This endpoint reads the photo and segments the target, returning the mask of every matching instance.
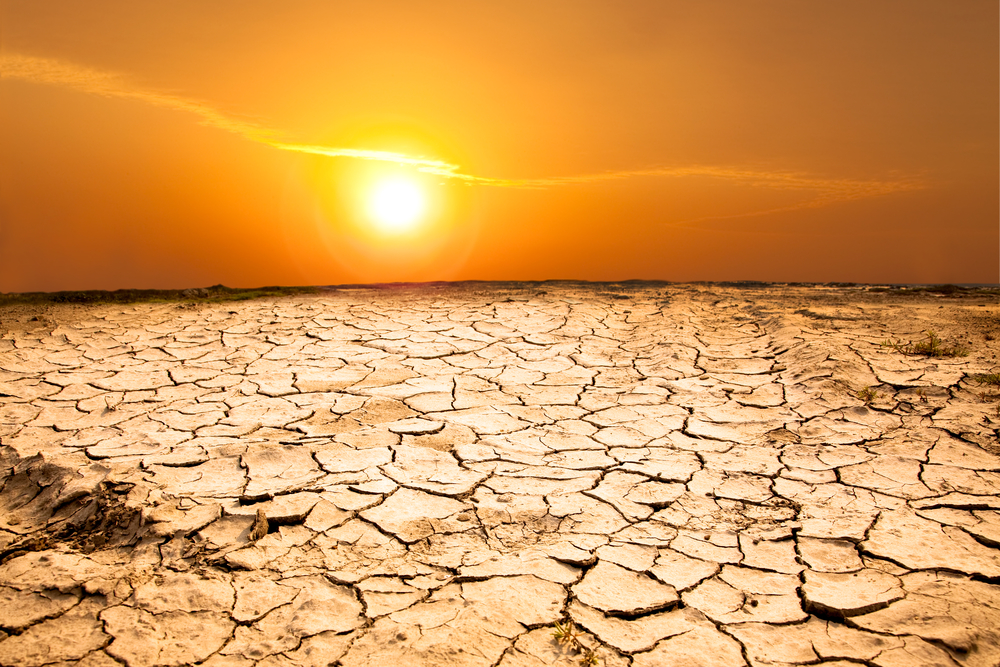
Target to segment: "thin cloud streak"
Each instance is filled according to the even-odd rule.
[[[159,107],[191,113],[201,118],[202,124],[237,134],[254,141],[265,141],[272,132],[249,121],[243,121],[221,112],[206,104],[167,93],[157,91],[138,89],[129,85],[123,76],[52,59],[13,54],[0,56],[0,79],[14,79],[69,88],[81,92],[115,98],[138,100]]]
[[[927,187],[920,179],[908,178],[889,180],[826,179],[801,173],[709,166],[663,167],[613,171],[571,176],[522,179],[495,178],[462,173],[460,166],[436,159],[393,152],[334,147],[279,140],[280,133],[255,122],[227,114],[206,103],[172,94],[134,87],[121,75],[52,59],[15,54],[0,55],[0,78],[52,85],[101,96],[140,101],[157,107],[186,112],[197,116],[203,124],[279,150],[332,157],[377,161],[411,166],[421,172],[467,183],[487,186],[532,189],[592,184],[643,177],[668,178],[715,178],[750,186],[775,190],[812,192],[816,195],[808,201],[786,207],[725,216],[713,216],[670,223],[681,224],[712,220],[756,216],[770,213],[820,207],[835,203],[905,192]]]
[[[814,192],[817,196],[804,202],[777,208],[723,216],[709,216],[670,223],[679,224],[712,220],[748,217],[811,208],[817,208],[836,203],[923,189],[928,186],[921,179],[909,177],[890,180],[824,179],[797,172],[754,170],[750,169],[713,166],[691,166],[687,167],[664,167],[606,172],[600,174],[513,181],[523,187],[539,187],[591,183],[640,177],[715,178],[747,186],[766,188],[773,190]]]
[[[458,173],[459,166],[438,160],[392,152],[344,148],[294,143],[278,140],[278,132],[248,120],[243,120],[224,113],[206,103],[162,92],[138,88],[129,85],[123,76],[52,59],[12,54],[0,56],[0,77],[69,88],[79,92],[115,98],[137,100],[156,106],[190,113],[200,118],[202,124],[236,134],[249,140],[281,150],[320,155],[389,162],[414,166],[420,170],[447,177],[480,182],[495,181]]]

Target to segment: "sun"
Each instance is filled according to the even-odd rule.
[[[393,178],[380,181],[372,189],[369,196],[369,212],[373,220],[382,231],[392,233],[399,233],[411,230],[421,220],[426,208],[424,193],[416,183],[402,178]]]

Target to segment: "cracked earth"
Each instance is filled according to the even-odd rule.
[[[1000,454],[998,398],[971,375],[996,371],[1000,313],[995,295],[955,298],[830,287],[552,283],[342,289],[286,298],[229,303],[11,307],[0,311],[0,659],[3,665],[203,665],[215,667],[434,665],[525,667],[579,663],[589,655],[608,667],[673,665],[994,666],[1000,664]],[[908,355],[881,345],[887,338],[918,340],[928,328],[971,354],[941,359]],[[557,623],[577,639],[557,642]],[[867,405],[858,395],[865,386],[876,392]]]

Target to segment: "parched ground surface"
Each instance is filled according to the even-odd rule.
[[[635,665],[960,665],[990,667],[1000,664],[1000,453],[997,390],[970,377],[997,370],[1000,307],[989,293],[960,298],[832,287],[554,284],[490,284],[341,290],[237,303],[44,306],[0,309],[0,659],[3,665],[448,666]],[[885,339],[919,340],[927,329],[971,352],[963,358],[914,356],[880,345]]]

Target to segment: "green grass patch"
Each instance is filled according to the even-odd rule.
[[[870,386],[865,386],[857,392],[857,397],[867,405],[871,405],[878,397],[878,393]]]
[[[1000,387],[1000,373],[991,373],[989,374],[979,374],[971,376],[972,379],[980,384]]]
[[[907,342],[887,340],[882,343],[882,347],[888,347],[903,354],[925,356],[937,358],[952,357],[964,357],[969,355],[969,349],[959,346],[947,346],[943,344],[941,339],[932,331],[925,331],[926,336],[923,340]]]

